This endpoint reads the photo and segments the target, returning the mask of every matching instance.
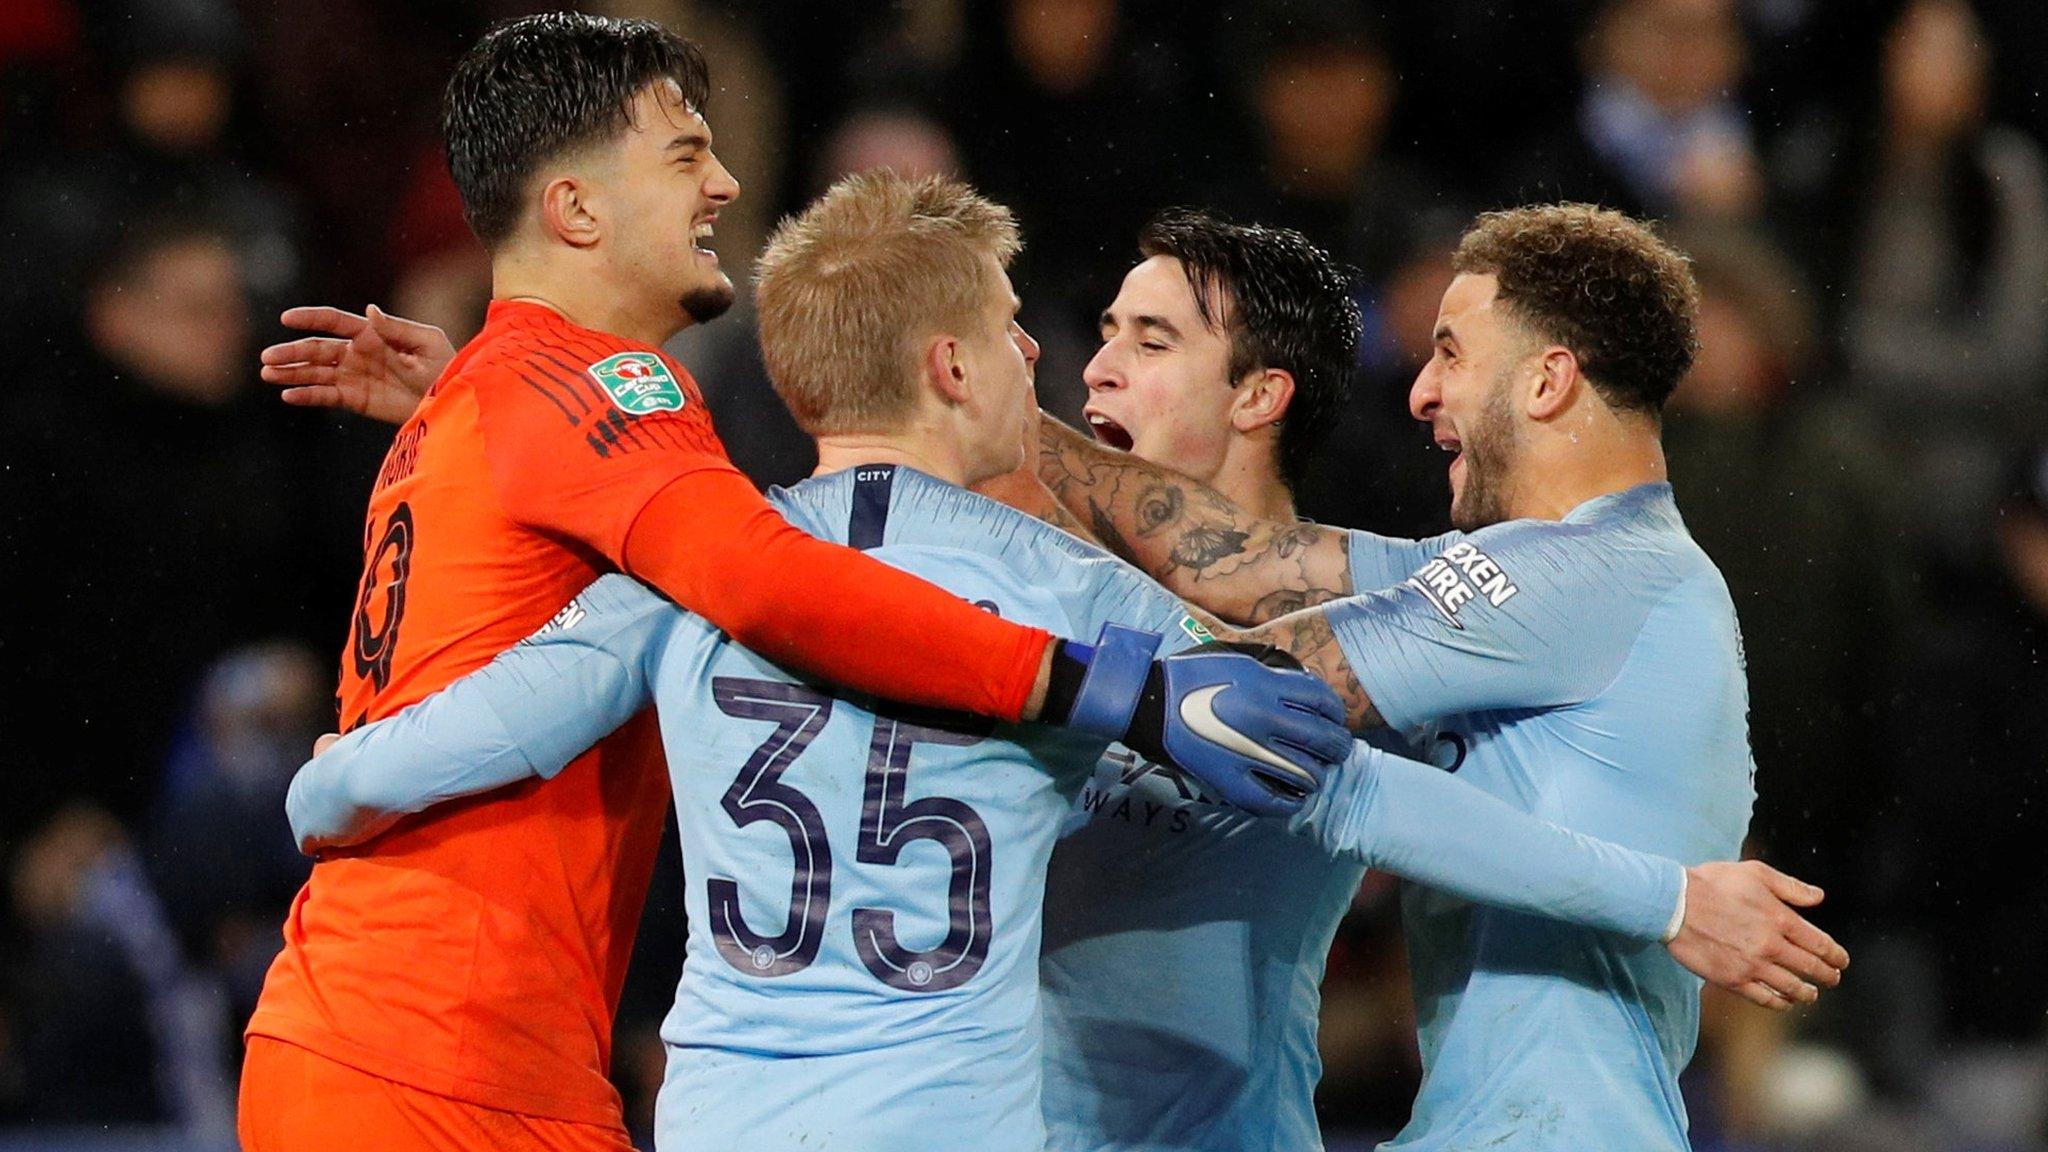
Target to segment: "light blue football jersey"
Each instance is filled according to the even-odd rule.
[[[1285,822],[1255,819],[1204,796],[1197,783],[1115,748],[1082,791],[1081,824],[1055,851],[1048,883],[1041,976],[1047,1030],[1045,1108],[1050,1148],[1061,1150],[1314,1149],[1321,1145],[1312,1096],[1321,1071],[1317,1045],[1321,979],[1333,935],[1366,870],[1365,862],[1332,857],[1315,839],[1290,833]]]
[[[1734,608],[1718,571],[1686,532],[1667,484],[1650,484],[1586,502],[1559,522],[1519,521],[1417,543],[1354,534],[1353,577],[1394,584],[1388,591],[1355,598],[1333,613],[1338,638],[1384,718],[1443,769],[1546,821],[1689,864],[1737,857],[1754,801],[1742,649]],[[1390,1149],[1622,1149],[1637,1152],[1687,1148],[1686,1115],[1676,1082],[1697,1041],[1699,982],[1657,945],[1469,902],[1411,885],[1402,898],[1426,1075],[1410,1121]]]
[[[652,671],[674,786],[689,887],[685,904],[693,927],[675,1005],[661,1030],[670,1055],[657,1118],[661,1148],[1039,1149],[1043,1143],[1037,965],[1046,862],[1078,788],[1103,749],[1103,741],[1057,730],[905,714],[792,675],[740,647],[701,621],[680,616]],[[822,538],[855,545],[1017,622],[1090,638],[1141,575],[1099,554],[1045,552],[1037,541],[959,549],[945,525],[989,502],[910,470],[869,466],[811,480],[773,498],[792,523]]]
[[[1306,1151],[1322,1147],[1313,1096],[1321,1071],[1317,1040],[1322,975],[1331,941],[1367,867],[1378,867],[1475,901],[1584,924],[1656,947],[1678,908],[1682,870],[1670,859],[1637,853],[1527,817],[1435,768],[1387,751],[1398,739],[1384,732],[1359,745],[1300,816],[1287,823],[1256,819],[1207,798],[1192,780],[1112,746],[1081,795],[1071,832],[1055,850],[1047,888],[1041,977],[1047,1033],[1044,1099],[1049,1147],[1064,1152]]]
[[[1079,830],[1053,853],[1043,960],[1045,1114],[1055,1148],[1314,1148],[1317,988],[1331,934],[1365,866],[1376,863],[1464,896],[1655,940],[1677,902],[1678,865],[1557,829],[1434,769],[1360,745],[1294,825],[1251,818],[1205,800],[1188,780],[1095,741],[1035,730],[922,724],[777,670],[625,577],[604,577],[537,635],[401,715],[356,730],[298,774],[288,806],[303,842],[353,842],[431,804],[556,771],[649,700],[659,699],[691,880],[689,960],[669,1022],[670,1074],[657,1113],[661,1148],[818,1146],[950,1147],[959,1130],[991,1134],[975,1147],[1037,1146],[1037,1025],[1029,972],[1046,851],[1057,825]],[[816,479],[770,496],[800,528],[857,546],[1021,619],[1086,638],[1110,621],[1164,633],[1175,648],[1206,637],[1177,601],[1133,569],[1060,531],[908,469],[870,468]]]
[[[397,814],[534,775],[549,776],[652,699],[659,714],[688,876],[686,963],[662,1030],[669,1062],[657,1105],[657,1144],[663,1151],[971,1148],[1026,1152],[1043,1149],[1038,962],[1046,862],[1076,796],[1108,742],[1066,730],[911,712],[798,676],[733,643],[724,633],[622,575],[594,582],[538,634],[400,716],[357,730],[299,774],[289,804],[300,837],[343,842],[387,826]],[[1157,621],[1125,610],[1158,589],[1131,567],[1061,532],[908,468],[875,465],[816,478],[769,496],[792,523],[818,537],[859,547],[1005,617],[1067,636],[1094,637],[1108,620],[1144,627]]]

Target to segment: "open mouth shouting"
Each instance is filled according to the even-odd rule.
[[[715,213],[698,222],[691,232],[691,238],[695,252],[700,257],[707,258],[714,263],[718,262],[717,254],[711,246],[714,234]]]
[[[1442,431],[1435,434],[1434,441],[1439,449],[1454,454],[1448,469],[1450,475],[1454,480],[1458,477],[1461,465],[1465,462],[1462,443],[1456,436],[1446,431]]]
[[[1118,423],[1100,412],[1090,409],[1083,412],[1090,430],[1097,442],[1120,451],[1130,451],[1134,441],[1133,434]]]

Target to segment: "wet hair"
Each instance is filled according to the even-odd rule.
[[[470,228],[493,251],[512,234],[533,176],[549,160],[616,137],[631,124],[632,102],[643,89],[662,80],[674,80],[687,104],[701,113],[710,94],[707,66],[696,44],[648,20],[611,18],[572,12],[551,12],[495,24],[458,62],[445,92],[442,120],[450,167]]]
[[[1687,257],[1655,234],[1647,225],[1616,211],[1585,204],[1565,203],[1486,213],[1462,236],[1452,267],[1461,274],[1492,275],[1498,279],[1497,297],[1507,312],[1545,340],[1565,346],[1577,357],[1581,371],[1609,406],[1656,415],[1692,365],[1697,349],[1698,288]]]
[[[1248,373],[1261,369],[1284,370],[1294,378],[1294,395],[1279,425],[1279,463],[1284,481],[1291,487],[1303,479],[1313,454],[1328,433],[1350,390],[1363,323],[1351,291],[1358,274],[1295,231],[1233,222],[1201,209],[1175,208],[1157,215],[1140,233],[1139,248],[1144,257],[1168,256],[1181,262],[1204,324],[1226,336],[1230,346],[1229,382],[1233,388]]]

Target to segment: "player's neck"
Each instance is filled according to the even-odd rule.
[[[1568,438],[1545,438],[1524,454],[1519,473],[1525,480],[1518,488],[1513,510],[1514,516],[1557,521],[1585,502],[1644,484],[1669,480],[1667,464],[1655,423],[1635,417],[1607,434],[1573,441]]]
[[[1293,494],[1279,476],[1276,463],[1268,456],[1261,458],[1239,458],[1233,455],[1205,482],[1243,511],[1258,519],[1283,522],[1297,519]]]
[[[660,346],[687,325],[687,318],[675,301],[652,301],[612,283],[604,275],[560,267],[555,263],[521,258],[513,254],[501,255],[493,264],[493,300],[524,300],[549,308],[580,327]]]
[[[863,465],[894,464],[913,468],[948,483],[965,487],[967,468],[959,453],[945,450],[943,446],[922,442],[913,437],[859,433],[817,437],[818,464],[812,475],[823,476]]]

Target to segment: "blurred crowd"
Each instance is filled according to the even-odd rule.
[[[1299,503],[1316,520],[1410,535],[1441,530],[1448,505],[1441,458],[1404,410],[1459,231],[1476,210],[1538,200],[1590,199],[1656,218],[1693,259],[1703,290],[1701,359],[1667,412],[1671,472],[1688,525],[1725,572],[1745,625],[1759,794],[1751,851],[1828,889],[1819,920],[1855,953],[1847,984],[1815,1011],[1780,1018],[1713,997],[1687,1092],[1700,1148],[2035,1149],[2048,1142],[2048,301],[2048,7],[2032,0],[964,0],[622,0],[604,11],[658,18],[700,41],[712,62],[717,147],[746,189],[718,226],[726,268],[743,271],[771,223],[843,173],[875,166],[960,173],[1019,213],[1027,243],[1016,269],[1047,407],[1075,417],[1096,326],[1152,210],[1186,202],[1301,230],[1354,266],[1366,326],[1355,393]],[[0,650],[12,672],[0,758],[0,1127],[141,1124],[217,1140],[230,1131],[240,1032],[306,864],[292,848],[280,799],[315,735],[333,726],[331,689],[360,561],[361,508],[389,429],[282,406],[256,375],[285,303],[376,304],[469,336],[490,289],[438,151],[439,86],[455,56],[490,22],[537,6],[499,0],[10,0],[0,8],[0,469],[9,608]],[[1326,979],[1324,1116],[1331,1133],[1391,1133],[1418,1078],[1392,881],[1370,877],[1340,935]],[[677,341],[736,460],[764,485],[805,475],[810,451],[766,389],[746,307]],[[682,954],[681,862],[665,853],[622,1016],[615,1076],[643,1121],[660,1077],[659,1023]]]

